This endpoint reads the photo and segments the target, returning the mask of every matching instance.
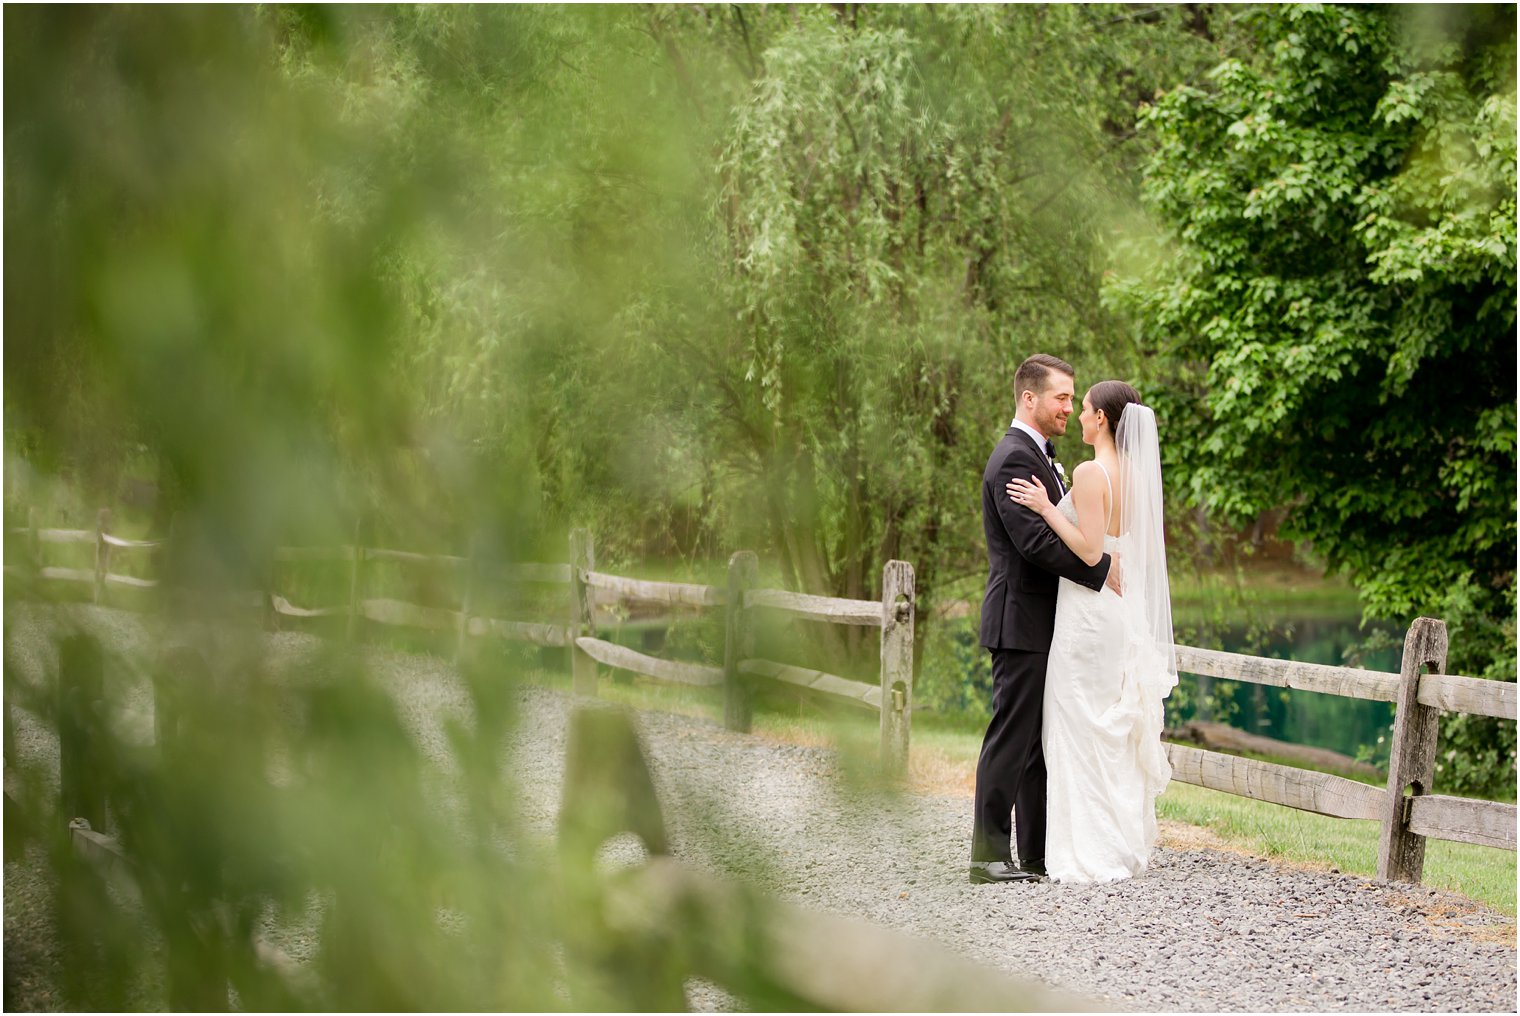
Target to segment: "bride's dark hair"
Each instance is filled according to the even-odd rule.
[[[1138,391],[1128,383],[1118,380],[1105,380],[1094,385],[1089,389],[1088,396],[1095,411],[1101,410],[1105,414],[1107,426],[1117,441],[1119,427],[1122,421],[1124,408],[1131,403],[1144,405]]]

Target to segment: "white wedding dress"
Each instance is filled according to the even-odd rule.
[[[1044,697],[1042,745],[1048,773],[1046,867],[1052,881],[1067,883],[1106,882],[1131,877],[1145,870],[1158,835],[1154,802],[1170,780],[1171,769],[1161,741],[1164,699],[1177,678],[1127,611],[1120,597],[1106,586],[1096,592],[1063,578],[1059,586],[1054,635],[1049,657]],[[1075,525],[1076,511],[1068,492],[1057,509]],[[1123,550],[1123,538],[1105,535],[1104,550],[1111,554]]]

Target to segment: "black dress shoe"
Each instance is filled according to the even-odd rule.
[[[1019,866],[1021,870],[1041,878],[1047,878],[1048,874],[1045,864],[1044,858],[1021,862]]]
[[[972,862],[969,869],[969,881],[974,884],[1021,882],[1039,881],[1039,876],[1021,869],[1010,862],[999,861]]]

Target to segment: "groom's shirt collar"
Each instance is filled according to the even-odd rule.
[[[1017,429],[1021,430],[1030,436],[1035,442],[1037,447],[1043,453],[1047,443],[1047,439],[1034,428],[1014,418],[1009,429]]]

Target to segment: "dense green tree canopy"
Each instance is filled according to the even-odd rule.
[[[1146,168],[1146,199],[1170,232],[1171,245],[1150,273],[1117,278],[1109,291],[1116,302],[1136,312],[1173,436],[1168,461],[1189,502],[1238,521],[1284,505],[1286,533],[1309,540],[1330,565],[1355,579],[1369,615],[1407,621],[1420,614],[1444,618],[1452,629],[1452,670],[1514,680],[1516,520],[1516,156],[1515,27],[1513,7],[1416,9],[1287,6],[1259,10],[1249,19],[1258,56],[1224,61],[1200,85],[1175,88],[1148,109],[1142,123],[1153,150]],[[1490,764],[1513,754],[1514,726],[1463,719],[1448,724],[1455,756],[1475,762],[1471,786],[1510,784],[1514,769]]]
[[[1146,197],[1176,241],[1153,275],[1116,280],[1111,295],[1137,310],[1174,431],[1187,437],[1169,449],[1190,501],[1241,520],[1286,504],[1291,533],[1310,539],[1331,564],[1353,574],[1375,615],[1449,614],[1467,599],[1494,620],[1513,613],[1515,543],[1515,103],[1513,19],[1499,12],[1421,23],[1394,9],[1287,7],[1260,11],[1252,20],[1259,59],[1225,61],[1200,85],[1174,89],[1147,111],[1143,123],[1155,149],[1146,170]]]

